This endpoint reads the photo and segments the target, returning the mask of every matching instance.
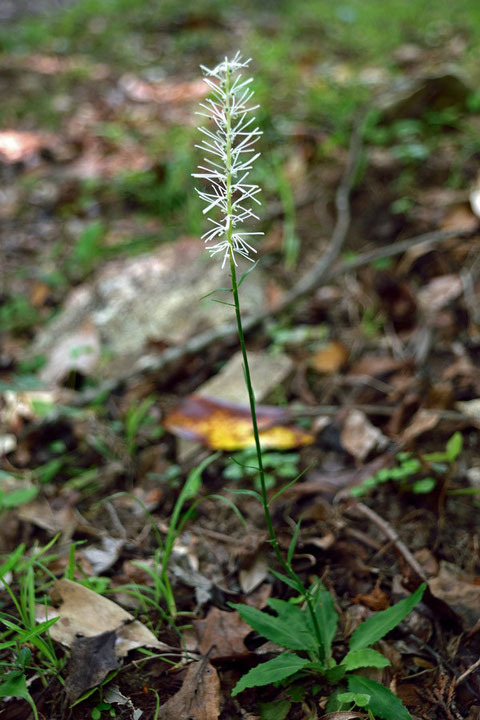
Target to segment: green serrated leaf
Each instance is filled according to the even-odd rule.
[[[336,633],[338,621],[338,615],[335,609],[332,595],[327,591],[323,585],[319,583],[313,594],[313,600],[314,608],[323,643],[324,658],[328,658],[331,653],[331,647],[333,639]],[[310,628],[310,632],[314,632],[310,618],[308,618]]]
[[[355,630],[350,639],[349,646],[351,650],[356,650],[368,647],[382,638],[402,621],[420,601],[426,588],[426,583],[423,583],[413,594],[389,608],[376,614],[365,621]]]
[[[292,704],[290,700],[281,701],[266,703],[259,703],[260,711],[260,720],[284,720],[287,716]]]
[[[411,715],[397,696],[384,686],[374,681],[358,675],[350,675],[348,679],[348,684],[349,690],[355,693],[364,693],[370,695],[370,700],[368,706],[375,716],[387,720],[412,720]]]
[[[267,603],[278,613],[276,617],[244,604],[230,604],[230,606],[237,610],[242,618],[246,622],[257,632],[264,637],[286,648],[294,650],[310,650],[315,649],[314,638],[307,623],[305,613],[297,607],[282,600],[270,599]]]
[[[293,675],[308,665],[310,660],[302,658],[297,655],[290,653],[284,653],[276,657],[251,669],[247,674],[243,676],[233,689],[231,695],[235,696],[247,688],[263,686],[283,680]]]
[[[391,665],[390,661],[380,653],[370,648],[362,648],[364,649],[350,650],[341,662],[346,671],[350,671],[364,667],[372,667],[381,668]]]
[[[270,597],[267,603],[277,614],[278,620],[282,625],[295,633],[299,644],[302,643],[300,647],[289,647],[289,649],[302,649],[315,652],[318,650],[314,634],[312,634],[308,619],[308,613],[292,603]]]

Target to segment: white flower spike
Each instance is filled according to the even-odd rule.
[[[255,117],[250,115],[259,105],[248,106],[254,92],[248,88],[253,79],[242,80],[241,69],[248,67],[251,59],[245,61],[238,51],[232,59],[227,58],[212,70],[202,66],[205,81],[211,90],[213,98],[199,104],[203,111],[196,113],[214,121],[214,131],[204,127],[198,128],[204,137],[197,147],[206,152],[204,162],[192,176],[207,181],[209,186],[206,190],[197,190],[198,195],[207,204],[202,213],[207,213],[216,208],[220,215],[220,220],[208,219],[212,225],[202,237],[211,256],[223,253],[222,269],[230,256],[236,266],[235,253],[253,262],[249,254],[257,251],[247,242],[250,237],[264,234],[260,232],[240,232],[238,228],[247,219],[259,219],[245,202],[261,204],[257,197],[260,190],[258,186],[247,182],[248,175],[260,153],[255,153],[253,146],[262,132],[254,125]]]

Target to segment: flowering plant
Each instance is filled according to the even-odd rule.
[[[250,170],[261,153],[255,153],[253,146],[262,132],[254,126],[255,118],[251,114],[259,105],[248,106],[253,96],[250,86],[252,78],[243,80],[239,71],[249,65],[250,60],[243,60],[238,51],[232,59],[226,58],[212,70],[202,66],[205,75],[204,79],[212,92],[213,98],[208,98],[205,103],[201,103],[202,111],[196,113],[214,121],[214,131],[206,127],[198,127],[204,138],[197,147],[207,154],[204,160],[205,165],[201,165],[193,176],[208,181],[210,185],[208,190],[197,190],[200,197],[206,204],[204,215],[216,208],[220,210],[222,216],[220,220],[208,218],[212,226],[202,236],[211,255],[223,253],[223,268],[228,258],[236,264],[235,253],[252,261],[250,254],[257,252],[248,241],[251,236],[264,234],[260,232],[239,231],[239,227],[247,219],[259,219],[245,202],[250,201],[261,204],[257,197],[260,189],[257,185],[247,182]]]
[[[204,215],[215,209],[222,215],[220,220],[209,218],[212,227],[202,236],[211,255],[223,253],[222,268],[229,259],[233,301],[243,361],[244,378],[248,392],[259,478],[258,490],[237,491],[257,498],[262,505],[271,546],[283,573],[271,570],[275,577],[297,592],[297,603],[270,598],[267,605],[277,614],[265,613],[248,605],[230,604],[258,633],[284,647],[286,651],[252,669],[239,680],[232,692],[232,697],[247,688],[263,686],[275,682],[292,683],[304,674],[323,675],[327,682],[335,684],[348,679],[348,692],[336,691],[329,700],[328,710],[343,710],[345,704],[364,708],[387,720],[411,720],[411,716],[398,698],[384,686],[351,672],[362,667],[384,668],[390,663],[387,659],[369,646],[380,639],[400,622],[420,600],[425,589],[424,583],[408,598],[370,618],[357,628],[350,639],[350,650],[339,664],[332,655],[332,646],[337,626],[337,614],[330,592],[318,581],[307,587],[293,569],[292,561],[300,529],[300,521],[296,525],[286,557],[282,554],[273,525],[270,506],[299,476],[288,483],[269,500],[254,396],[243,329],[236,269],[236,254],[251,260],[250,253],[255,251],[248,241],[251,236],[263,234],[238,230],[243,221],[257,217],[252,210],[250,200],[258,204],[259,187],[246,181],[258,154],[253,147],[261,132],[254,124],[255,118],[248,115],[259,106],[247,106],[253,95],[250,85],[253,79],[243,80],[240,70],[248,65],[237,51],[232,60],[227,58],[212,70],[204,67],[205,80],[214,95],[202,104],[202,115],[214,121],[215,131],[200,126],[204,138],[198,147],[207,152],[205,163],[194,176],[209,182],[209,190],[196,190],[205,203]]]
[[[205,163],[194,176],[209,181],[209,191],[197,190],[198,194],[207,204],[204,215],[217,207],[223,216],[220,221],[209,219],[213,226],[202,237],[206,243],[215,243],[206,247],[212,256],[223,252],[222,268],[229,259],[233,301],[243,361],[244,378],[248,393],[258,467],[260,492],[248,490],[261,501],[271,545],[279,564],[287,575],[279,575],[283,580],[295,588],[306,603],[317,644],[323,644],[318,618],[314,611],[312,595],[292,569],[291,560],[299,530],[298,525],[286,560],[282,555],[274,529],[269,505],[255,401],[243,329],[236,269],[235,253],[250,260],[249,253],[256,252],[245,238],[263,233],[238,231],[238,227],[244,220],[257,217],[245,201],[252,201],[260,205],[257,195],[261,190],[255,185],[247,182],[247,177],[260,153],[255,153],[253,146],[261,133],[258,127],[253,127],[255,118],[248,115],[259,106],[247,106],[254,94],[249,86],[253,79],[242,80],[241,69],[248,66],[250,60],[243,60],[238,51],[232,59],[227,58],[212,70],[202,66],[207,84],[212,91],[214,97],[201,104],[202,110],[199,114],[213,120],[216,128],[215,132],[203,127],[198,128],[205,137],[199,147],[214,158],[206,157]],[[276,493],[277,498],[286,487]]]

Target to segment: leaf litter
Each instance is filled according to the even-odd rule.
[[[10,224],[2,240],[8,277],[1,296],[10,302],[0,380],[8,385],[0,406],[0,431],[9,440],[2,457],[0,550],[7,556],[22,539],[38,548],[60,532],[59,556],[44,561],[56,578],[53,594],[57,607],[37,605],[37,618],[60,617],[48,633],[71,650],[65,677],[70,702],[117,670],[118,695],[109,683],[103,690],[103,702],[117,704],[119,714],[154,716],[158,691],[159,717],[225,718],[258,716],[258,697],[248,690],[233,701],[229,694],[240,669],[277,654],[279,647],[250,636],[249,627],[226,604],[243,599],[263,611],[268,599],[289,596],[270,572],[272,564],[255,499],[247,494],[233,496],[249,530],[218,497],[229,498],[222,473],[225,455],[204,474],[201,499],[175,547],[188,546],[189,563],[174,555],[171,576],[180,610],[194,615],[195,639],[189,649],[197,661],[174,670],[161,659],[138,655],[140,647],[166,656],[173,645],[182,658],[181,641],[155,615],[134,603],[121,586],[130,580],[153,591],[156,577],[156,530],[165,538],[172,507],[192,459],[182,459],[172,435],[188,435],[209,449],[240,450],[252,444],[241,374],[227,335],[195,350],[196,332],[222,328],[212,309],[230,310],[207,300],[202,315],[198,298],[225,281],[210,278],[190,227],[176,242],[127,259],[109,252],[127,228],[151,227],[157,243],[164,238],[167,223],[158,217],[126,222],[138,199],[101,187],[124,169],[155,173],[161,185],[173,168],[158,161],[150,146],[153,127],[161,133],[174,124],[192,125],[191,106],[204,91],[198,81],[173,72],[164,77],[120,70],[86,56],[35,55],[3,59],[1,73],[20,74],[27,90],[31,75],[47,97],[50,80],[78,72],[86,78],[54,100],[66,117],[58,132],[48,132],[30,122],[1,132],[2,216]],[[333,594],[347,638],[368,615],[402,598],[419,567],[428,577],[431,596],[380,647],[395,670],[377,668],[371,676],[393,689],[417,718],[477,720],[479,691],[475,663],[478,653],[478,483],[478,362],[477,173],[473,160],[466,159],[461,190],[445,192],[444,183],[454,163],[456,129],[445,119],[439,146],[420,167],[400,153],[424,152],[416,134],[426,111],[443,112],[454,100],[462,110],[475,101],[467,84],[453,72],[425,73],[421,66],[453,51],[453,42],[398,48],[393,59],[412,82],[399,94],[384,68],[367,68],[362,78],[394,89],[376,131],[393,133],[389,143],[368,147],[369,164],[354,190],[349,253],[432,231],[458,229],[450,239],[415,245],[386,269],[365,265],[328,280],[329,292],[318,289],[289,311],[283,328],[253,333],[249,341],[260,362],[261,420],[265,446],[300,449],[299,480],[273,502],[282,550],[287,552],[298,516],[303,522],[293,560],[298,573],[322,576]],[[330,205],[345,158],[342,146],[328,151],[329,130],[316,120],[285,126],[285,180],[292,185],[296,231],[302,245],[298,268],[286,270],[281,256],[284,239],[292,238],[292,214],[285,188],[281,207],[261,253],[275,271],[275,283],[265,295],[250,284],[251,313],[268,301],[273,308],[324,250],[331,225]],[[433,493],[413,496],[406,485],[379,482],[364,500],[384,522],[383,527],[355,512],[351,489],[400,464],[399,453],[441,452],[457,429],[464,435],[464,450],[452,468],[433,467],[437,484]],[[91,217],[111,218],[96,263],[62,279],[49,274],[58,265],[52,243],[61,233],[68,246]],[[345,87],[356,78],[350,62],[321,67],[315,52],[300,62],[302,78],[327,77]],[[326,712],[325,689],[308,697],[308,717],[345,720],[363,716],[355,711]],[[75,580],[104,583],[118,604],[82,584],[63,578],[72,539],[80,545],[74,549]],[[113,380],[115,389],[76,416],[90,382]],[[190,344],[194,345],[169,370],[152,371],[161,352]],[[4,501],[13,489],[35,489],[39,496],[17,508]],[[25,333],[19,294],[27,297],[38,314]],[[152,394],[154,400],[136,427],[127,412]],[[24,387],[23,366],[56,390]],[[210,26],[211,18],[176,18],[177,28]],[[319,329],[324,346],[310,345],[307,335],[293,332],[302,327]],[[117,491],[129,494],[111,499],[109,511],[94,509],[95,502]],[[287,717],[297,719],[307,706],[288,700]],[[280,688],[261,691],[265,701],[285,702]],[[279,463],[271,496],[286,482]],[[38,700],[46,692],[33,677],[30,690]],[[47,713],[53,717],[62,703],[49,696]],[[368,692],[368,680],[352,680],[352,690]],[[175,284],[179,289],[175,308],[165,300]],[[250,552],[241,552],[245,534],[256,540]],[[91,712],[82,704],[71,711],[75,720]],[[138,137],[114,137],[127,124]],[[89,199],[84,180],[99,182]],[[444,508],[448,522],[441,528],[439,508]],[[314,188],[315,206],[308,202],[309,185]],[[39,327],[54,308],[52,322]],[[24,276],[9,271],[21,264]]]

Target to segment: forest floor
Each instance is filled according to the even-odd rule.
[[[359,703],[334,712],[327,700],[347,684],[309,671],[231,696],[235,684],[249,669],[291,647],[254,631],[228,603],[264,610],[272,599],[296,601],[296,590],[281,581],[258,498],[258,484],[232,308],[206,296],[229,283],[229,275],[202,247],[203,218],[191,175],[199,161],[196,109],[206,95],[199,64],[210,67],[239,48],[252,62],[261,154],[254,179],[262,188],[257,265],[240,288],[259,411],[272,517],[282,553],[305,584],[322,581],[339,621],[331,652],[338,663],[361,622],[403,600],[427,582],[422,602],[375,645],[390,665],[362,670],[362,675],[391,689],[409,710],[378,709],[374,717],[432,720],[480,720],[480,231],[480,98],[477,67],[480,15],[475,3],[462,0],[454,11],[394,1],[388,18],[373,0],[334,8],[319,2],[264,4],[207,2],[176,4],[110,2],[81,2],[36,16],[7,14],[0,32],[0,595],[0,718],[140,718],[346,720],[369,717]]]

